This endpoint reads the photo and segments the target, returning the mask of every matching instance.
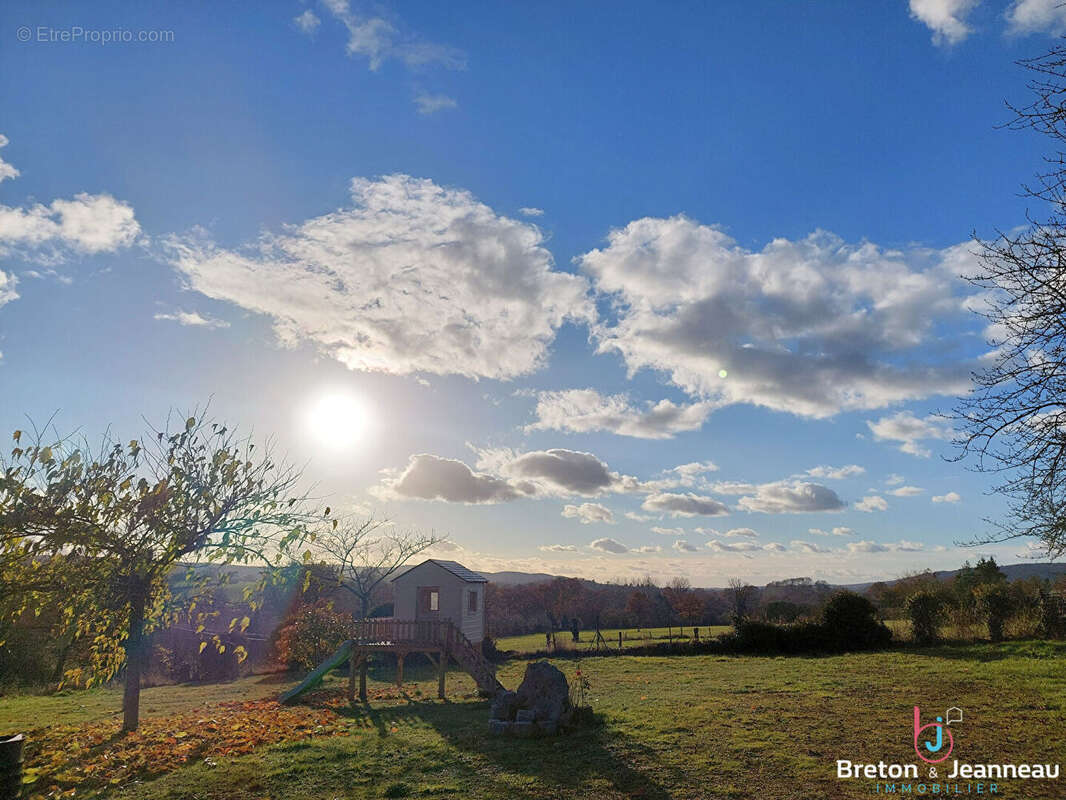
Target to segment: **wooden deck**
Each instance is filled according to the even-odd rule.
[[[438,696],[445,698],[445,679],[448,663],[452,659],[474,678],[480,691],[491,695],[501,688],[495,676],[495,668],[482,655],[479,642],[476,646],[449,620],[400,620],[391,618],[357,620],[352,628],[349,680],[349,696],[354,701],[356,694],[356,673],[359,681],[358,697],[365,702],[367,659],[370,653],[385,652],[395,653],[397,658],[396,682],[399,687],[403,682],[404,658],[411,653],[423,653],[438,669]]]

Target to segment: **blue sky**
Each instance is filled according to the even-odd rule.
[[[603,578],[686,575],[703,586],[804,574],[843,582],[951,566],[988,551],[1015,562],[1025,543],[961,551],[954,543],[986,532],[983,518],[1004,513],[988,479],[949,462],[951,430],[931,413],[948,408],[988,349],[978,295],[956,276],[974,268],[969,239],[1025,222],[1018,185],[1041,167],[1042,140],[1003,130],[1006,98],[1024,103],[1026,74],[1012,62],[1041,53],[1066,27],[1066,13],[1046,0],[780,3],[362,4],[337,0],[243,5],[6,3],[0,14],[0,142],[0,423],[9,430],[57,411],[59,427],[136,433],[142,422],[210,400],[213,414],[276,440],[338,506],[451,535],[451,555],[478,569],[518,568]]]

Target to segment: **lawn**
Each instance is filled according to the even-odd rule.
[[[541,740],[500,740],[486,735],[488,703],[473,695],[473,684],[464,674],[449,675],[449,701],[436,701],[432,669],[410,665],[403,693],[390,686],[385,667],[372,673],[370,704],[349,708],[343,697],[344,679],[333,678],[304,705],[283,710],[264,698],[291,684],[257,677],[222,685],[157,688],[144,691],[145,729],[131,745],[115,738],[119,692],[106,690],[46,698],[0,697],[0,730],[39,728],[31,736],[57,742],[48,755],[31,750],[31,767],[67,753],[75,768],[66,778],[78,779],[87,763],[100,763],[81,779],[98,788],[76,797],[103,796],[127,800],[295,800],[384,797],[521,798],[865,798],[874,794],[875,780],[836,780],[835,760],[912,763],[917,760],[911,747],[913,705],[930,719],[951,705],[964,708],[965,720],[954,726],[957,758],[971,763],[1066,761],[1066,643],[1013,642],[816,658],[615,656],[558,662],[568,676],[580,667],[592,683],[592,704],[602,715],[602,724],[563,737]],[[1062,782],[1000,780],[999,795],[1030,800],[1064,797]],[[136,767],[144,749],[161,749],[162,775]],[[509,688],[518,684],[526,662],[513,661],[502,666],[499,677]]]

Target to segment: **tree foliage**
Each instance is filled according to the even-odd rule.
[[[370,517],[365,519],[349,518],[328,520],[314,535],[313,550],[332,566],[336,587],[348,592],[358,600],[362,618],[369,616],[375,592],[406,563],[419,554],[444,541],[444,538],[431,533],[396,529],[389,520]]]
[[[14,449],[0,463],[0,575],[7,620],[54,603],[60,610],[60,626],[88,645],[88,663],[69,672],[67,678],[87,685],[112,678],[125,666],[124,728],[137,728],[140,684],[147,635],[182,612],[195,613],[198,592],[207,590],[204,582],[191,582],[189,596],[172,597],[167,578],[182,561],[280,564],[287,550],[302,539],[310,516],[304,509],[305,495],[299,492],[300,472],[274,460],[269,447],[257,452],[254,442],[198,413],[123,443],[106,434],[97,447],[76,438],[14,432]],[[231,622],[231,630],[248,624],[247,617]],[[215,636],[215,646],[226,648]]]
[[[1001,477],[996,489],[1009,499],[1010,515],[985,542],[1023,536],[1037,538],[1052,558],[1066,552],[1066,253],[1066,45],[1058,45],[1042,57],[1019,62],[1035,76],[1028,85],[1035,99],[1027,106],[1010,106],[1015,115],[1010,127],[1035,131],[1049,138],[1055,151],[1045,158],[1047,169],[1022,191],[1043,209],[1040,218],[1029,215],[1026,228],[999,234],[993,241],[979,242],[981,267],[969,280],[982,290],[980,312],[987,318],[992,350],[983,368],[973,374],[974,391],[960,401],[953,414],[958,427],[959,458],[970,457],[978,470],[996,473]]]

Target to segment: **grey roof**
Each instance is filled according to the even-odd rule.
[[[466,582],[481,583],[485,583],[489,582],[487,578],[477,573],[454,561],[435,559],[427,559],[427,560],[407,570],[391,579],[393,581],[407,574],[411,571],[427,563],[432,563],[448,571]]]

